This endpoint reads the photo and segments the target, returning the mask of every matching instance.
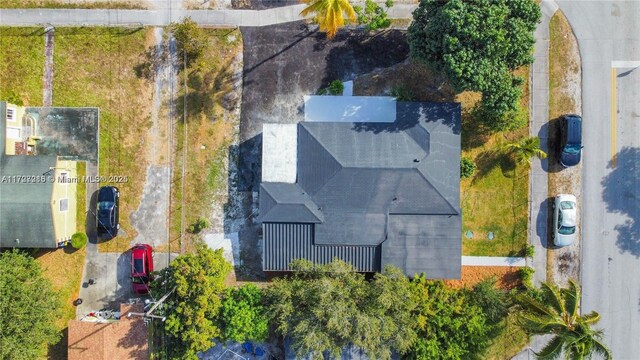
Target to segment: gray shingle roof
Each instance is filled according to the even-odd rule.
[[[261,211],[264,228],[265,250],[265,270],[282,270],[283,264],[292,259],[289,247],[303,243],[313,248],[304,250],[317,255],[312,261],[330,262],[334,253],[328,252],[324,258],[313,249],[322,247],[339,248],[381,248],[381,252],[371,252],[370,256],[380,256],[371,261],[377,271],[385,264],[396,264],[409,275],[425,272],[428,277],[445,278],[458,278],[460,274],[461,236],[461,221],[459,200],[460,110],[459,104],[425,103],[398,103],[396,123],[303,122],[298,125],[298,149],[297,184],[263,183],[261,187]],[[287,233],[288,229],[295,233],[298,223],[314,223],[311,234],[303,240]],[[286,223],[279,226],[276,232],[270,222]],[[347,261],[354,263],[354,258],[347,257]]]

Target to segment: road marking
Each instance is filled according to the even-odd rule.
[[[611,161],[612,163],[612,167],[615,168],[617,164],[616,141],[616,133],[617,125],[616,127],[617,104],[616,85],[617,71],[615,67],[611,69],[611,89],[612,93],[611,104],[611,145],[612,157]]]
[[[614,68],[631,68],[640,67],[640,61],[612,61],[611,63],[611,67]]]

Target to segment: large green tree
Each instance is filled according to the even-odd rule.
[[[163,305],[163,310],[166,317],[165,326],[166,333],[170,338],[167,348],[170,353],[171,358],[195,359],[197,352],[205,350],[214,345],[213,339],[221,337],[222,331],[218,325],[218,318],[222,305],[222,299],[225,289],[224,280],[233,267],[223,257],[221,248],[215,251],[203,245],[198,245],[194,254],[181,255],[171,262],[169,266],[161,271],[151,285],[151,289],[154,297],[159,298],[171,290],[175,289]]]
[[[176,41],[178,52],[178,59],[181,63],[184,58],[188,65],[203,55],[203,54],[208,48],[210,43],[206,32],[194,21],[190,17],[186,17],[180,22],[175,22],[171,24],[170,28]]]
[[[466,90],[483,92],[482,107],[484,116],[493,116],[497,122],[517,109],[523,80],[512,75],[513,70],[533,62],[532,48],[535,41],[533,34],[541,15],[539,6],[532,0],[476,0],[472,1],[458,0],[421,0],[419,7],[414,12],[414,19],[407,32],[412,56],[436,70],[445,73],[458,93]]]
[[[238,288],[229,288],[223,301],[221,315],[221,321],[223,329],[223,333],[222,340],[227,341],[243,342],[249,340],[260,342],[267,339],[268,325],[264,307],[262,301],[262,290],[252,284],[248,284]]]
[[[293,273],[288,277],[275,280],[267,291],[271,321],[277,334],[291,338],[294,351],[301,356],[312,354],[314,358],[322,358],[323,351],[328,351],[335,357],[339,357],[344,347],[352,344],[362,349],[369,358],[382,359],[390,359],[392,348],[400,353],[406,352],[417,335],[413,331],[411,313],[415,305],[408,279],[397,269],[387,268],[371,282],[367,282],[363,274],[357,273],[351,265],[338,260],[326,265],[314,265],[306,260],[297,260],[292,265]]]
[[[581,295],[580,287],[571,280],[568,287],[561,289],[554,285],[545,283],[541,285],[540,294],[533,296],[526,294],[522,294],[517,297],[519,304],[523,307],[520,316],[520,322],[523,328],[531,334],[540,335],[550,334],[554,336],[550,341],[537,355],[538,359],[558,359],[564,354],[565,358],[575,360],[588,358],[596,353],[606,359],[612,359],[611,351],[602,343],[602,331],[591,329],[591,326],[599,321],[600,316],[596,311],[580,316],[579,306]]]
[[[415,277],[414,284],[418,302],[418,307],[415,313],[418,338],[409,357],[415,359],[472,359],[481,358],[483,351],[488,347],[492,328],[492,323],[479,304],[480,299],[494,305],[490,307],[495,310],[495,300],[486,299],[480,294],[476,297],[472,297],[468,291],[452,289],[445,286],[443,282],[427,280],[423,277]],[[498,315],[493,323],[501,321]]]
[[[60,332],[56,329],[55,322],[61,305],[58,295],[54,291],[50,282],[44,278],[39,264],[31,257],[21,252],[15,251],[0,252],[0,359],[35,359],[44,357],[48,345],[54,344],[60,337]]]

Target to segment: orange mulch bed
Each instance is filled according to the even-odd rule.
[[[459,280],[446,280],[445,283],[450,286],[456,288],[471,287],[485,279],[494,276],[496,279],[496,286],[502,289],[512,289],[520,286],[521,282],[517,272],[520,267],[482,266],[462,266],[461,279]]]

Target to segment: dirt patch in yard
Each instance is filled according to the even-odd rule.
[[[521,285],[521,281],[518,272],[518,267],[485,266],[484,266],[462,266],[461,280],[445,280],[445,283],[450,286],[455,288],[472,287],[476,284],[486,279],[493,277],[496,279],[496,287],[507,290],[516,288]]]
[[[581,79],[580,56],[577,41],[563,12],[559,11],[550,19],[549,72],[549,121],[547,125],[549,141],[548,167],[549,199],[548,237],[552,240],[553,226],[553,210],[550,205],[557,194],[572,194],[576,196],[578,201],[578,209],[582,206],[581,185],[582,163],[570,168],[564,168],[559,164],[560,144],[560,119],[563,114],[581,114]],[[548,248],[547,253],[547,281],[553,282],[562,286],[566,285],[569,279],[579,279],[580,272],[581,246],[580,217],[578,217],[576,240],[572,245],[561,248]]]
[[[0,8],[57,8],[80,9],[146,9],[147,5],[145,1],[135,0],[3,0]]]

